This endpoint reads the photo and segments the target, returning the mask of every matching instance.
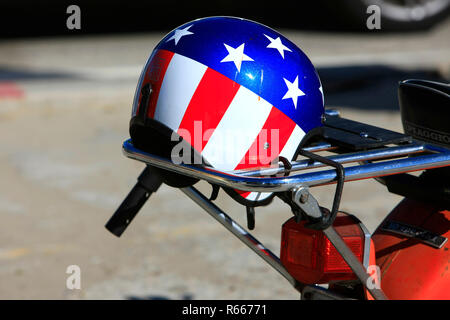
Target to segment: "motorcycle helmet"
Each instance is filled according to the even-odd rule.
[[[309,137],[321,133],[324,110],[323,90],[317,72],[308,57],[292,42],[276,31],[257,22],[235,17],[207,17],[188,22],[167,34],[154,49],[143,69],[137,87],[133,104],[130,132],[132,142],[137,147],[151,153],[196,165],[207,165],[223,171],[230,171],[265,166],[278,165],[280,159],[293,160],[300,145]],[[244,205],[255,206],[267,204],[273,198],[273,193],[247,192],[226,189],[227,193]],[[196,180],[160,169],[165,183],[177,187],[192,185]]]

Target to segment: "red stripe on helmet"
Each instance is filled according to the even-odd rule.
[[[233,100],[240,86],[240,85],[233,81],[227,77],[212,69],[208,68],[202,78],[195,92],[190,101],[179,127],[178,132],[184,139],[188,140],[197,151],[201,152],[207,143],[211,134],[216,128]],[[186,133],[190,134],[189,138]]]
[[[152,58],[150,63],[145,71],[145,75],[140,87],[141,89],[145,84],[150,83],[151,85],[152,91],[149,102],[147,114],[148,118],[153,118],[155,111],[160,89],[167,69],[174,54],[175,53],[165,50],[158,50]],[[140,102],[142,96],[139,92],[140,96],[139,97],[138,108],[136,114],[140,113],[139,112]]]
[[[263,127],[254,142],[238,165],[236,166],[235,170],[243,169],[247,168],[269,166],[272,161],[277,158],[283,149],[292,133],[296,125],[295,122],[278,109],[273,107]],[[242,197],[246,198],[252,193],[246,191],[236,190]],[[278,144],[277,146],[273,144]]]
[[[239,195],[245,198],[247,198],[248,194],[249,196],[251,192],[239,190],[235,190]]]
[[[292,133],[296,125],[294,121],[292,120],[282,112],[273,106],[272,109],[262,129],[251,146],[235,169],[236,170],[254,167],[258,167],[269,166],[271,161],[278,157]]]

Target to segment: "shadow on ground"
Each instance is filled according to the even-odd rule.
[[[422,69],[408,70],[382,65],[346,65],[348,66],[326,67],[318,68],[318,72],[324,89],[325,99],[325,104],[327,107],[354,108],[362,110],[366,110],[395,111],[399,110],[397,94],[398,82],[409,79],[421,79],[448,83],[450,79],[445,79],[437,70],[429,69]],[[45,70],[37,72],[19,68],[4,67],[0,66],[0,82],[23,81],[34,81],[45,80],[49,81],[74,80],[82,81],[88,79],[83,79],[80,75],[62,72],[46,71]],[[109,80],[118,80],[112,78]]]
[[[78,76],[70,73],[50,71],[45,71],[41,72],[29,70],[25,68],[18,68],[4,67],[0,65],[0,81],[29,81],[38,80],[36,81],[45,80],[75,80],[79,78]]]
[[[405,70],[382,65],[362,65],[360,66],[346,66],[318,68],[318,72],[320,76],[324,90],[325,98],[325,104],[330,107],[334,106],[355,108],[363,110],[380,110],[395,111],[399,110],[397,95],[398,82],[409,79],[419,79],[443,82],[449,82],[437,70],[427,69]]]

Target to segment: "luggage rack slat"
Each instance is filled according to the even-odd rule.
[[[235,171],[229,172],[218,171],[212,168],[183,164],[174,164],[170,160],[147,153],[134,147],[129,139],[123,143],[123,152],[127,157],[164,169],[220,185],[245,191],[266,192],[274,192],[287,191],[300,185],[315,186],[335,183],[336,175],[335,170],[326,170],[303,173],[298,173],[285,177],[258,177],[246,175]],[[339,159],[346,162],[354,161],[358,162],[375,159],[390,158],[397,156],[406,156],[410,154],[417,154],[413,157],[382,161],[374,163],[363,164],[345,168],[345,181],[350,181],[373,178],[395,174],[422,170],[450,165],[450,150],[432,145],[418,142],[401,146],[391,147],[335,156],[334,160]],[[307,165],[302,161],[292,163],[302,170],[317,168],[318,164]],[[262,170],[256,170],[251,174],[261,174]],[[428,152],[433,154],[416,155],[420,152]]]
[[[425,150],[423,144],[419,144],[410,144],[403,146],[384,148],[360,152],[350,153],[341,155],[329,156],[328,158],[332,160],[343,164],[346,163],[364,161],[369,161],[391,157],[403,156],[422,152]],[[281,173],[285,170],[281,163],[280,167],[256,170],[244,170],[234,171],[235,174],[246,176],[251,176],[272,175]],[[293,162],[292,163],[291,172],[308,169],[323,167],[326,165],[318,161],[314,162],[310,160],[302,160]]]

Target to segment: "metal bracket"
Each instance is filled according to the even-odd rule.
[[[303,212],[310,217],[314,219],[321,219],[323,215],[318,203],[316,199],[311,195],[307,186],[300,186],[299,188],[295,189],[292,194],[292,199],[296,205],[298,205]]]
[[[363,284],[367,283],[369,276],[366,271],[368,261],[368,257],[365,256],[364,267],[335,230],[331,224],[330,226],[323,230],[324,233],[330,241],[357,276]],[[301,186],[293,191],[293,201],[310,217],[314,219],[320,219],[324,216],[319,206],[317,201],[309,192],[308,187],[304,186]],[[375,299],[386,299],[384,293],[378,289],[370,289],[368,288]],[[365,253],[368,253],[371,248],[366,246],[370,244],[370,236],[367,238],[368,232],[363,229],[365,236]],[[323,293],[314,291],[314,294],[321,294]],[[325,296],[327,300],[331,297]]]
[[[381,288],[373,288],[366,286],[370,277],[365,268],[351,250],[342,239],[341,237],[332,226],[331,226],[323,230],[323,231],[326,236],[333,245],[361,282],[366,287],[375,300],[386,300],[387,298]]]

